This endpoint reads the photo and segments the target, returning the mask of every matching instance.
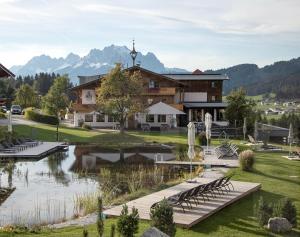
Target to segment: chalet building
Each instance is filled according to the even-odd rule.
[[[0,62],[0,80],[6,80],[10,78],[14,78],[15,76],[14,74],[3,65]],[[3,95],[0,95],[0,106],[3,106],[8,104],[9,102],[10,104],[11,98],[6,98],[1,96]]]
[[[214,123],[220,125],[228,125],[224,118],[224,110],[227,104],[222,101],[222,91],[223,81],[230,79],[226,76],[221,74],[214,74],[202,73],[199,69],[191,73],[183,73],[159,74],[135,65],[127,69],[131,74],[135,71],[140,71],[144,86],[143,98],[148,103],[148,107],[145,113],[136,114],[134,118],[128,119],[126,127],[131,128],[142,127],[146,125],[152,128],[156,127],[168,127],[186,126],[189,121],[199,122],[203,122],[205,113],[211,113]],[[101,87],[101,81],[105,75],[96,75],[94,76],[79,76],[79,85],[71,89],[76,93],[77,99],[73,105],[74,115],[74,126],[78,126],[82,123],[86,123],[93,127],[113,127],[118,125],[112,116],[103,114],[97,110],[96,103],[96,88]],[[134,48],[131,54],[135,52]]]

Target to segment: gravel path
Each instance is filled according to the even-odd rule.
[[[78,226],[82,227],[88,225],[96,223],[97,214],[95,213],[94,213],[86,216],[71,220],[66,221],[66,222],[55,224],[48,225],[47,227],[52,228],[62,228],[74,226]]]

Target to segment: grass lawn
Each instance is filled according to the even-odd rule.
[[[160,132],[144,132],[130,131],[123,134],[119,134],[119,132],[103,132],[83,129],[81,128],[77,128],[59,127],[59,141],[68,141],[72,143],[100,143],[103,145],[107,145],[118,144],[123,145],[130,144],[148,142],[171,143],[182,143],[186,144],[187,139],[185,133],[181,133],[167,132],[161,134]],[[38,140],[47,141],[56,141],[56,126],[46,125],[42,125],[15,125],[14,128],[18,135],[21,135],[29,137],[33,137]]]
[[[281,236],[270,233],[258,226],[256,219],[254,217],[254,206],[257,202],[260,196],[263,196],[265,200],[272,202],[276,201],[284,197],[289,197],[296,205],[298,213],[298,227],[300,224],[300,162],[287,160],[281,157],[282,153],[267,153],[257,152],[255,168],[254,172],[243,172],[239,169],[233,169],[228,172],[234,175],[234,180],[254,182],[258,182],[262,184],[262,190],[251,195],[226,208],[188,230],[177,228],[177,236],[181,237],[222,236],[246,237],[251,236]],[[150,133],[130,132],[123,136],[117,134],[92,132],[79,129],[62,128],[61,132],[64,138],[74,142],[99,142],[107,144],[114,142],[127,143],[149,141],[186,143],[186,137],[182,134],[175,134],[167,133],[160,136],[156,133]],[[76,237],[82,236],[82,228],[73,227],[57,230],[44,230],[40,233],[36,234],[28,234],[22,233],[18,234],[6,233],[0,233],[0,237],[5,236],[10,236],[65,237],[69,236]],[[46,140],[55,140],[55,128],[48,126],[36,126],[37,132],[37,138],[43,138]],[[109,236],[109,231],[111,224],[116,222],[116,219],[109,219],[105,221],[105,236]],[[28,136],[30,129],[28,126],[16,126],[16,130],[20,133]],[[87,227],[91,236],[96,236],[96,225],[91,225]],[[285,235],[286,236],[300,236],[300,227]],[[139,234],[149,227],[149,222],[141,222]]]

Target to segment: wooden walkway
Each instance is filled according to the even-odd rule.
[[[49,154],[67,147],[64,143],[60,142],[44,142],[42,143],[41,143],[37,146],[31,147],[19,152],[13,153],[4,153],[0,152],[0,158],[41,158],[48,155]]]
[[[260,189],[261,185],[258,183],[241,182],[237,181],[231,181],[234,186],[235,190],[206,202],[201,204],[197,206],[193,204],[193,209],[186,209],[185,214],[181,208],[174,207],[174,221],[177,225],[185,228],[189,228],[198,223],[202,221],[220,210],[244,197]],[[158,192],[151,194],[129,202],[127,204],[130,210],[133,206],[138,209],[140,218],[146,220],[150,220],[150,207],[155,203],[161,201],[165,197],[167,198],[178,193],[192,188],[200,184],[204,184],[209,182],[213,180],[208,178],[197,178],[197,183],[187,183],[185,182],[180,184]],[[115,217],[120,215],[122,209],[122,205],[119,205],[103,212],[108,216],[113,216]]]
[[[216,166],[223,167],[234,168],[239,167],[239,165],[238,160],[229,160],[213,159],[209,159],[211,160],[196,161],[192,162],[192,164],[192,166],[206,165],[207,166],[213,166],[218,167]],[[155,163],[159,165],[178,165],[189,166],[191,163],[191,162],[187,161],[178,161],[175,160],[171,161],[156,161]]]
[[[202,165],[219,167],[223,167],[234,168],[239,167],[239,162],[237,158],[236,159],[228,158],[218,159],[216,154],[215,153],[215,147],[211,147],[213,146],[209,147],[210,153],[211,154],[205,154],[204,156],[204,160],[198,161],[193,161],[192,164],[194,166]],[[155,161],[156,164],[167,165],[180,165],[187,166],[191,164],[190,161],[180,161],[174,160],[168,161],[159,160]],[[205,152],[206,147],[203,147],[203,148]]]

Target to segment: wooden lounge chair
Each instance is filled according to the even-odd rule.
[[[11,143],[7,141],[2,141],[1,143],[4,148],[9,149],[15,149],[16,150],[21,151],[25,148],[19,146],[15,146]]]
[[[250,135],[248,135],[249,140],[251,144],[256,145],[260,145],[264,143],[261,141],[257,141]]]
[[[5,148],[1,143],[0,145],[0,152],[7,153],[15,153],[19,151],[16,149],[9,148]]]
[[[186,200],[186,196],[188,195],[188,192],[187,191],[179,193],[179,195],[170,197],[167,199],[168,203],[173,206],[180,206],[182,209],[184,213],[185,211],[183,204],[184,203],[186,203],[188,208],[189,208],[189,204]]]

